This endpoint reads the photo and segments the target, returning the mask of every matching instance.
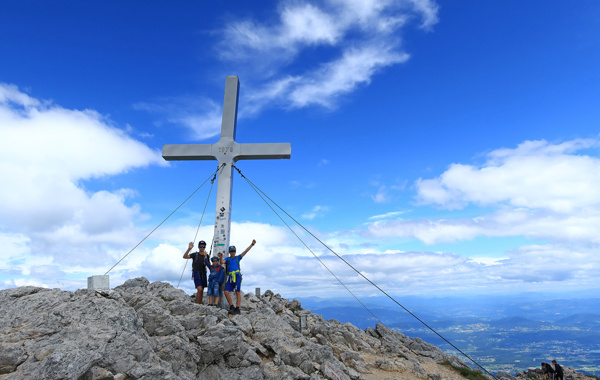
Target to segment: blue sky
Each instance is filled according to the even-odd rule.
[[[217,142],[226,75],[238,75],[241,83],[237,136],[238,143],[289,142],[292,146],[291,160],[241,161],[237,164],[244,174],[327,244],[387,291],[396,295],[503,294],[544,291],[565,294],[597,294],[600,271],[600,154],[600,4],[594,1],[479,2],[411,0],[396,1],[146,2],[10,1],[0,4],[0,288],[29,285],[75,289],[85,287],[88,275],[102,274],[152,230],[216,169],[216,162],[165,162],[160,155],[163,144]],[[337,295],[342,289],[238,175],[234,179],[231,244],[245,248],[254,237],[259,243],[244,260],[244,288],[269,288],[287,297]],[[183,269],[182,252],[194,237],[208,193],[207,185],[111,273],[111,286],[137,276],[177,284]],[[309,238],[307,243],[358,295],[371,296],[375,290]],[[200,230],[200,238],[210,241],[214,216],[214,191]],[[188,269],[180,287],[191,292]]]

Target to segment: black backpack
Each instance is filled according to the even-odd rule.
[[[194,271],[200,273],[206,273],[206,266],[204,260],[204,256],[198,252],[193,253],[195,254],[193,258],[192,271]]]

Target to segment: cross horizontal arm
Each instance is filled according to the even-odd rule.
[[[262,159],[289,159],[291,156],[291,147],[290,143],[245,143],[240,145],[240,153],[236,156],[235,161],[239,160]]]
[[[176,144],[172,145],[163,145],[162,155],[164,159],[168,161],[183,160],[217,160],[217,158],[213,152],[211,144]]]

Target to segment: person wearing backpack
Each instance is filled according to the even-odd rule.
[[[563,380],[564,372],[562,368],[557,362],[556,360],[553,360],[552,363],[554,367],[555,371],[555,379],[558,380]]]
[[[240,314],[241,294],[240,294],[242,278],[240,270],[240,262],[252,247],[256,244],[256,240],[253,240],[250,246],[239,255],[241,256],[236,256],[236,247],[232,245],[229,248],[230,257],[221,260],[221,264],[226,264],[228,273],[224,293],[227,301],[230,307],[229,310],[229,314]],[[234,291],[236,295],[236,305],[234,308],[230,292]]]
[[[219,257],[213,256],[211,259],[212,265],[209,261],[207,256],[205,256],[205,261],[206,265],[210,267],[210,273],[208,279],[208,283],[207,294],[209,298],[209,306],[214,306],[218,307],[219,299],[219,285],[223,282],[224,276],[224,269],[219,263],[222,258],[222,254],[220,251]],[[214,298],[214,305],[213,302],[213,296]]]
[[[196,304],[202,304],[203,298],[203,289],[207,287],[206,266],[205,261],[206,251],[205,253],[206,242],[202,240],[197,244],[200,251],[189,254],[189,252],[193,249],[194,245],[191,241],[187,250],[182,257],[185,259],[193,259],[192,270],[192,279],[194,280],[194,284],[197,290],[196,299]]]
[[[554,376],[555,372],[551,365],[548,363],[542,362],[542,368],[544,379],[553,380],[554,380]]]

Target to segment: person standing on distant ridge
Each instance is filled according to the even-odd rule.
[[[222,258],[220,262],[222,264],[227,264],[227,281],[225,287],[224,293],[228,303],[230,306],[229,314],[240,314],[241,294],[240,294],[242,278],[240,270],[240,261],[256,243],[256,240],[253,240],[250,246],[249,246],[242,252],[240,256],[236,256],[236,247],[232,245],[229,248],[230,257],[224,259]],[[233,306],[233,303],[230,292],[235,291],[236,295],[236,307]]]
[[[553,360],[552,363],[554,367],[555,371],[555,379],[558,380],[563,380],[564,372],[562,368],[557,362],[556,360]]]
[[[199,251],[189,254],[192,249],[194,245],[191,241],[187,250],[182,257],[185,259],[193,259],[192,270],[192,278],[194,281],[195,286],[197,290],[196,299],[196,304],[202,304],[203,298],[203,291],[206,286],[207,288],[207,277],[205,260],[206,254],[205,249],[206,245],[205,241],[201,240],[198,244]]]
[[[542,362],[542,365],[541,363],[544,379],[554,380],[554,376],[555,372],[551,365],[548,363]]]

